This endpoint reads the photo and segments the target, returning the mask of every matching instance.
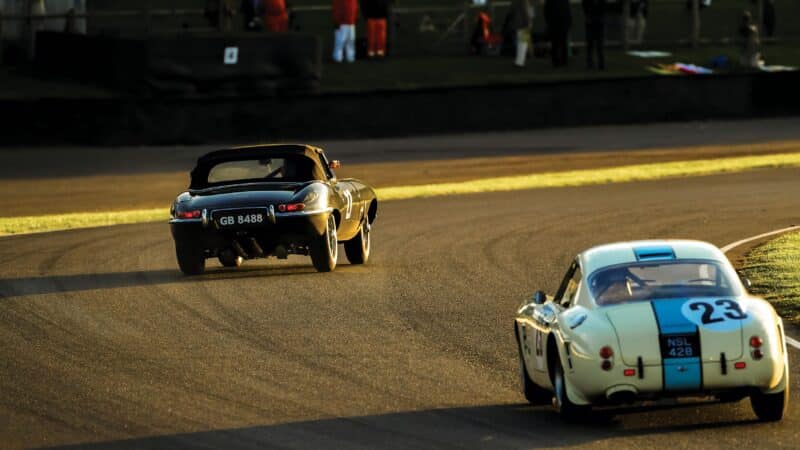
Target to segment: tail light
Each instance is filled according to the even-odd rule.
[[[623,373],[625,377],[635,376],[636,372],[636,370],[634,369],[628,368],[630,369],[624,369]]]
[[[609,346],[605,346],[600,349],[599,355],[603,360],[601,364],[601,368],[606,371],[611,370],[613,366],[613,362],[611,359],[614,354],[613,349]]]
[[[176,213],[178,219],[187,219],[200,218],[201,216],[201,211],[199,210],[194,210],[192,211],[181,211]]]
[[[763,344],[762,339],[758,336],[752,336],[749,341],[751,348],[751,357],[755,360],[759,360],[763,358],[763,353],[760,349]]]
[[[306,208],[304,203],[292,203],[290,204],[282,204],[278,205],[278,211],[281,212],[295,212],[302,211]]]
[[[739,369],[739,370],[747,368],[746,367],[746,362],[740,361],[741,362],[736,362],[734,365],[735,369]]]

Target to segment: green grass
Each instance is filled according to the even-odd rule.
[[[739,172],[747,170],[786,167],[800,167],[800,153],[779,154],[633,165],[599,169],[580,170],[489,178],[460,182],[381,188],[377,190],[378,198],[382,201],[489,192],[509,191],[618,183]],[[157,221],[166,220],[168,216],[166,209],[148,209],[112,212],[93,212],[38,216],[0,218],[0,234],[17,234]]]
[[[51,215],[0,218],[0,235],[43,232],[59,230],[107,226],[123,224],[142,223],[165,220],[169,219],[169,211],[162,208],[153,209],[109,212],[88,212]]]
[[[737,172],[754,169],[786,167],[800,167],[800,153],[782,154],[685,161],[635,165],[598,169],[580,170],[489,178],[469,181],[424,185],[381,188],[377,191],[380,200],[394,200],[449,195],[548,188],[630,182]]]
[[[779,314],[787,321],[796,324],[800,324],[800,232],[793,232],[780,237],[754,249],[747,257],[743,268],[744,272],[753,283],[752,291],[772,302]]]

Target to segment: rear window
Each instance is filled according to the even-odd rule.
[[[320,179],[318,174],[314,174],[314,163],[307,157],[299,155],[272,158],[240,160],[222,162],[210,168],[207,177],[207,185],[233,184],[239,182],[248,182],[269,181],[302,182]]]
[[[739,295],[738,287],[731,284],[723,268],[717,262],[709,261],[683,261],[666,261],[620,265],[597,270],[589,278],[589,288],[598,305],[607,305],[664,298],[732,296]]]

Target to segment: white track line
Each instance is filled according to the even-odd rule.
[[[750,237],[731,243],[721,248],[722,252],[726,253],[735,248],[746,243],[774,235],[783,233],[795,230],[800,229],[800,226],[791,226],[781,229],[772,231],[758,235]]]
[[[744,244],[767,237],[791,231],[800,229],[800,226],[792,226],[750,237],[731,243],[721,248],[722,252],[726,253],[735,248]],[[786,343],[796,349],[800,350],[800,341],[794,339],[788,336],[785,336]]]

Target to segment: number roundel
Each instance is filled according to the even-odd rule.
[[[745,322],[751,320],[751,316],[744,310],[739,302],[729,299],[704,299],[702,300],[690,300],[683,304],[681,312],[686,318],[700,327],[714,331],[732,331],[739,328]]]

